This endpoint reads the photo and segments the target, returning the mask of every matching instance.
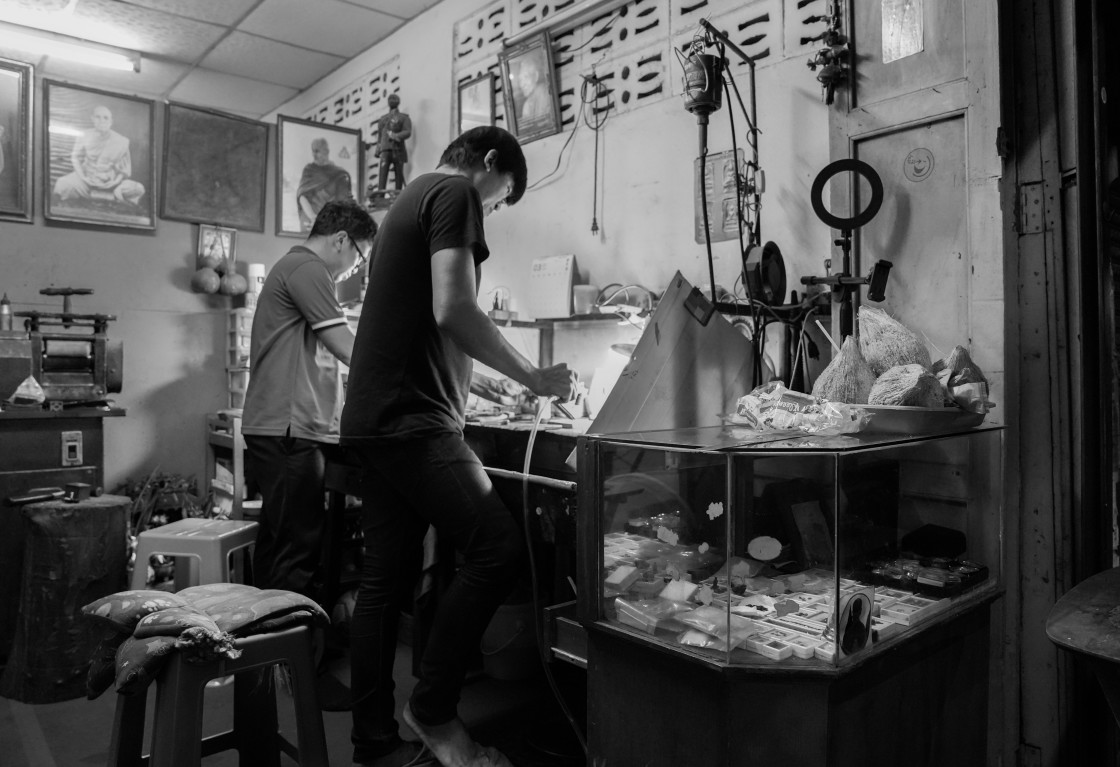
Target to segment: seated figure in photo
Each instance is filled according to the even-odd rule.
[[[63,200],[96,198],[112,199],[119,202],[137,205],[145,192],[145,186],[131,178],[132,169],[129,139],[112,129],[113,117],[108,107],[99,104],[93,111],[91,116],[93,128],[84,132],[75,142],[71,155],[72,172],[60,177],[54,185],[54,194]]]

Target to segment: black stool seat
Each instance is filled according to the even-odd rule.
[[[310,625],[303,625],[235,640],[235,647],[241,651],[240,658],[202,662],[188,661],[182,653],[173,654],[157,678],[151,754],[142,756],[147,691],[118,697],[108,763],[112,767],[197,767],[203,757],[222,751],[237,749],[242,767],[279,767],[281,749],[304,767],[329,767],[322,717],[316,696]],[[205,686],[209,680],[234,674],[234,713],[232,730],[205,738],[201,736]],[[293,689],[298,747],[292,745],[278,733],[274,678],[263,670],[278,663],[287,664]]]

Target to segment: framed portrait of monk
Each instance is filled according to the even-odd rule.
[[[278,156],[276,204],[276,235],[306,237],[319,211],[327,201],[350,198],[361,199],[365,174],[364,149],[360,129],[350,129],[280,115],[278,119]]]
[[[43,153],[44,217],[49,220],[104,226],[155,230],[154,103],[150,100],[44,79],[44,148]]]
[[[508,130],[516,136],[521,144],[558,133],[561,129],[560,108],[551,39],[547,32],[542,32],[517,45],[499,52],[503,99]]]
[[[229,227],[244,231],[264,232],[265,226],[269,124],[213,110],[168,102],[165,110],[161,211],[161,217],[172,220]]]
[[[32,131],[33,67],[29,64],[0,58],[0,220],[17,221],[27,223],[32,221]]]

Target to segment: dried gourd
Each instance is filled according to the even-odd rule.
[[[876,375],[863,357],[857,340],[852,335],[845,339],[839,352],[822,372],[815,382],[811,392],[814,396],[834,402],[853,404],[866,404],[869,393],[876,379]]]
[[[860,305],[858,312],[860,350],[871,369],[878,376],[890,368],[903,365],[916,364],[927,369],[931,367],[931,359],[925,344],[909,329],[891,317],[883,310]]]
[[[877,378],[868,396],[868,405],[910,406],[931,408],[944,406],[945,398],[944,387],[930,371],[917,364],[907,364],[890,368]]]

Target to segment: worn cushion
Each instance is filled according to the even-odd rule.
[[[172,607],[184,607],[188,604],[178,595],[156,590],[133,590],[116,593],[99,599],[82,607],[83,614],[95,621],[124,634],[131,634],[137,623],[148,614]]]
[[[234,645],[236,638],[276,631],[300,623],[327,625],[330,619],[315,601],[296,593],[277,589],[263,590],[242,584],[217,583],[191,587],[174,594],[157,591],[129,591],[110,595],[85,606],[82,613],[105,626],[105,635],[94,654],[87,679],[87,692],[90,699],[95,698],[111,685],[115,676],[117,693],[130,694],[143,691],[159,674],[171,652],[185,652],[189,660],[204,662],[223,657],[236,659],[241,653]]]

